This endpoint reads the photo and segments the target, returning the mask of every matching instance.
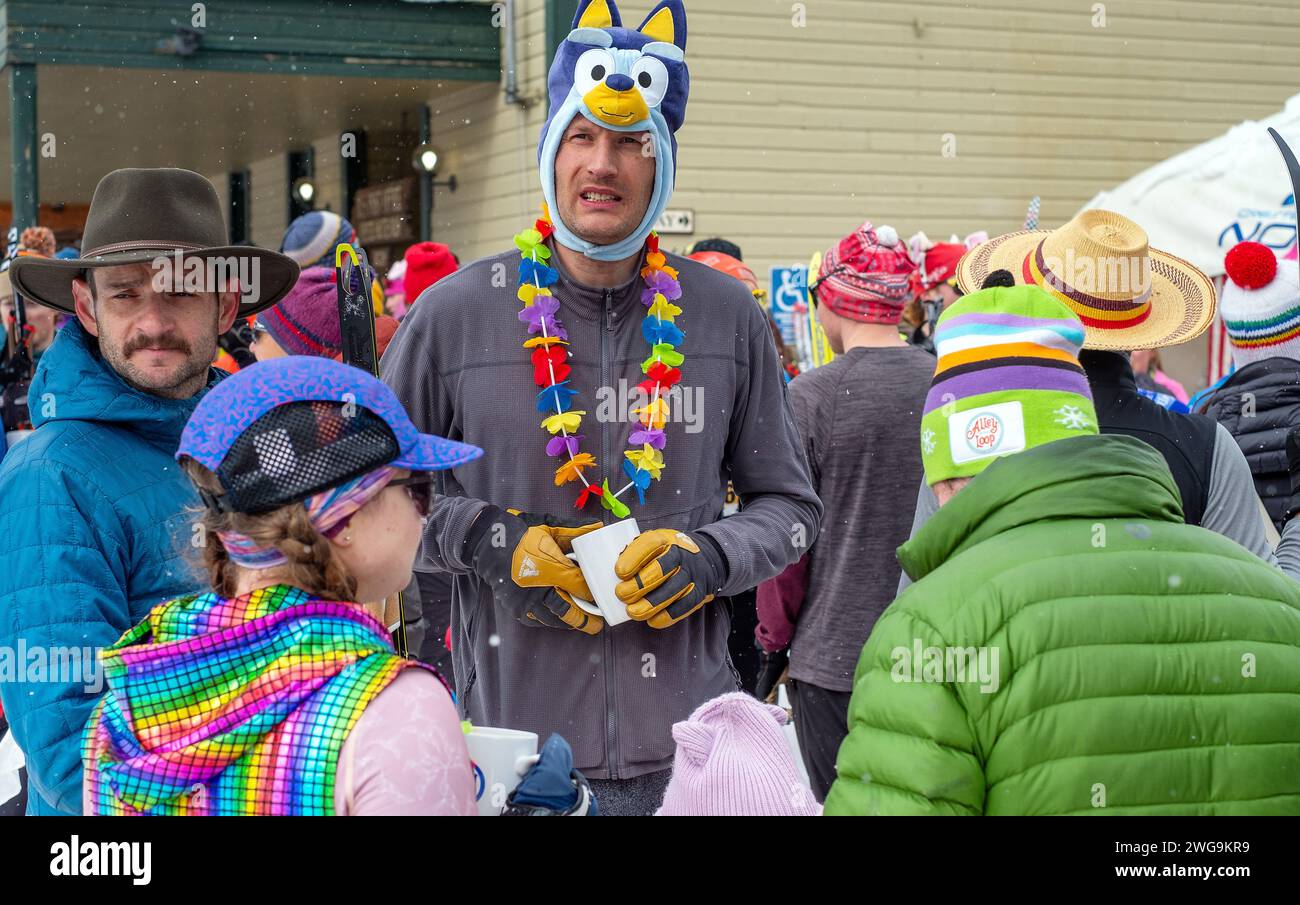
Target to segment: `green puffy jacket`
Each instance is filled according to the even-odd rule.
[[[1176,485],[1158,452],[1127,436],[1085,436],[1058,441],[997,461],[946,504],[897,554],[914,583],[877,622],[857,665],[847,735],[838,755],[838,777],[826,802],[826,814],[1300,814],[1300,586],[1221,535],[1183,524]]]

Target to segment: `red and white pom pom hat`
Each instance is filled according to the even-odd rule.
[[[1228,251],[1224,261],[1227,274],[1220,303],[1220,311],[1232,348],[1234,359],[1240,365],[1250,361],[1279,356],[1300,357],[1300,270],[1294,260],[1279,261],[1273,249],[1257,242],[1241,242]]]

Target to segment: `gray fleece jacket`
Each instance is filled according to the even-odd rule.
[[[493,595],[462,559],[466,531],[486,503],[583,520],[616,521],[594,498],[581,513],[573,508],[577,485],[554,486],[555,459],[547,457],[529,353],[516,295],[520,255],[511,252],[478,261],[426,290],[409,312],[381,361],[382,378],[393,388],[420,430],[482,446],[484,458],[441,475],[441,491],[429,520],[419,569],[453,572],[453,652],[460,707],[475,724],[562,734],[573,747],[576,766],[593,779],[625,779],[670,768],[674,749],[670,727],[708,699],[737,688],[737,677],[726,652],[731,617],[725,604],[713,603],[665,631],[631,621],[595,635],[524,626],[494,606]],[[801,555],[816,537],[822,514],[784,392],[780,363],[762,314],[742,283],[694,261],[670,255],[684,291],[678,325],[684,332],[681,395],[672,397],[662,480],[651,483],[645,507],[625,493],[641,531],[663,527],[708,533],[725,553],[728,575],[722,594],[735,594],[778,574]],[[583,450],[594,454],[601,470],[587,472],[594,484],[607,475],[614,490],[627,483],[619,468],[635,416],[630,416],[648,347],[640,332],[645,313],[639,276],[614,290],[582,286],[561,271],[554,293],[569,335],[575,410],[585,410]],[[729,477],[744,502],[740,514],[719,520]]]

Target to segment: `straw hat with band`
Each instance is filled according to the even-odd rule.
[[[26,298],[67,313],[75,313],[72,282],[91,268],[150,262],[161,256],[171,256],[178,250],[186,257],[257,259],[259,292],[253,302],[241,302],[239,317],[251,315],[275,304],[295,285],[299,270],[298,264],[282,254],[262,248],[230,245],[219,199],[210,181],[195,172],[174,168],[132,168],[115,170],[100,180],[92,199],[82,243],[82,257],[70,259],[25,257],[15,260],[10,269],[13,287]]]
[[[964,292],[977,292],[992,271],[1009,270],[1018,285],[1038,285],[1075,312],[1086,328],[1084,348],[1102,350],[1125,350],[1158,348],[1188,341],[1203,333],[1213,320],[1216,306],[1215,288],[1209,277],[1185,260],[1149,247],[1147,234],[1138,224],[1114,212],[1088,209],[1057,230],[1029,230],[1004,235],[985,242],[964,255],[957,267],[958,283]]]

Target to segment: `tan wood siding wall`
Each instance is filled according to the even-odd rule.
[[[905,237],[920,228],[936,239],[984,228],[995,234],[1021,226],[1030,196],[1042,196],[1041,223],[1054,225],[1068,218],[1094,194],[1241,121],[1274,113],[1300,86],[1300,12],[1294,4],[1187,0],[1133,0],[1096,4],[1074,0],[983,0],[971,3],[809,0],[806,28],[793,27],[792,4],[783,0],[698,0],[690,6],[692,102],[681,140],[683,161],[674,205],[697,209],[697,234],[733,236],[758,266],[801,257],[828,245],[864,218],[894,224]]]

